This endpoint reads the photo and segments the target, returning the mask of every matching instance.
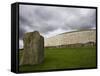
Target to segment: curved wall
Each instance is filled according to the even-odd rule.
[[[96,30],[86,30],[82,31],[77,31],[64,33],[57,35],[56,36],[45,39],[45,46],[52,46],[65,45],[71,44],[82,43],[92,42],[96,42]]]

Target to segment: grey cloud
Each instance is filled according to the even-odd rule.
[[[96,10],[94,9],[79,8],[75,8],[61,7],[48,7],[48,6],[46,7],[42,6],[26,5],[20,5],[19,18],[20,18],[19,20],[20,26],[19,33],[20,33],[19,36],[21,41],[25,32],[35,31],[36,30],[40,32],[41,34],[45,35],[49,35],[49,33],[57,30],[58,29],[67,30],[65,31],[70,30],[75,30],[86,29],[90,29],[96,27],[96,18],[95,20],[96,16]]]

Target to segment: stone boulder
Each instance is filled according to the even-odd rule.
[[[30,32],[25,34],[23,39],[24,45],[23,55],[20,62],[20,65],[33,65],[42,63],[44,59],[44,38],[38,33],[40,32],[35,31],[34,32]]]

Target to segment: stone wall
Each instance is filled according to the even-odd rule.
[[[83,30],[85,31],[80,30],[82,31],[69,32],[57,35],[56,36],[45,39],[45,47],[52,46],[66,45],[73,44],[81,43],[94,42],[95,44],[96,40],[96,30]]]

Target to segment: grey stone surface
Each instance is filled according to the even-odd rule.
[[[44,59],[44,38],[38,33],[40,32],[35,31],[34,32],[30,32],[25,34],[23,39],[24,43],[24,46],[23,55],[20,62],[20,65],[33,65],[42,63]]]

